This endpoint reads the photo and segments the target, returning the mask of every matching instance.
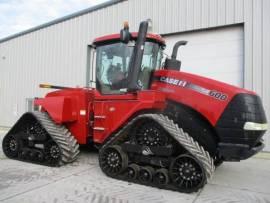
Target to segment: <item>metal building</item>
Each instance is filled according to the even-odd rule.
[[[140,20],[151,19],[153,32],[162,34],[167,41],[167,53],[169,53],[175,41],[181,39],[189,41],[188,45],[180,50],[179,57],[183,60],[182,70],[203,75],[256,91],[262,98],[269,119],[270,112],[270,94],[268,89],[270,85],[270,34],[270,0],[114,0],[56,20],[0,40],[0,126],[10,126],[18,119],[20,115],[28,109],[30,98],[37,96],[43,96],[46,90],[37,88],[40,83],[48,83],[73,86],[85,86],[87,82],[88,46],[96,36],[119,32],[123,22],[129,20],[131,30],[136,31]],[[268,137],[266,150],[270,151],[270,139]]]

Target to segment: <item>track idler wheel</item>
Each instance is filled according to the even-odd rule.
[[[128,164],[128,158],[127,154],[123,151],[121,147],[117,145],[115,145],[106,148],[100,152],[99,157],[99,163],[102,170],[105,174],[112,177],[117,175],[121,173],[127,168]]]
[[[158,184],[159,185],[164,186],[168,184],[169,183],[169,179],[168,170],[164,168],[160,169],[158,169],[155,174],[154,177],[154,183]]]
[[[152,182],[153,177],[154,173],[155,172],[153,168],[149,166],[145,167],[141,167],[141,169],[140,169],[138,178],[141,182],[145,183],[149,183]]]
[[[4,137],[2,145],[3,151],[6,156],[10,158],[16,158],[18,155],[18,153],[20,149],[20,145],[19,140],[16,136],[17,135],[8,135]]]
[[[127,178],[130,179],[135,180],[138,176],[140,168],[140,166],[136,164],[130,164],[127,169],[126,174]]]
[[[49,164],[56,165],[60,162],[61,156],[61,150],[59,146],[53,141],[50,141],[46,143],[44,148],[44,152],[45,154],[46,160]],[[40,157],[41,159],[41,156]],[[43,157],[42,158],[43,160]]]
[[[184,154],[185,155],[180,155],[173,160],[170,166],[170,168],[169,173],[173,183],[180,191],[188,193],[191,192],[195,192],[199,189],[203,187],[206,182],[205,170],[204,169],[200,163],[194,158],[190,155]]]

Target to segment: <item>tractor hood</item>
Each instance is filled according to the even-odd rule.
[[[221,82],[215,80],[192,74],[188,73],[170,70],[160,70],[155,72],[151,88],[157,90],[161,91],[165,93],[168,100],[178,102],[188,106],[196,110],[206,117],[209,122],[214,126],[223,112],[226,107],[230,102],[236,95],[241,94],[255,95],[255,93],[244,89]]]

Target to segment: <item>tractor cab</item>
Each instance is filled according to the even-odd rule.
[[[96,61],[94,69],[96,70],[95,76],[96,88],[101,94],[124,94],[129,91],[130,86],[129,86],[133,79],[136,84],[136,90],[144,90],[149,89],[153,72],[161,68],[162,52],[165,46],[165,41],[159,35],[151,34],[147,34],[142,46],[140,47],[142,57],[141,62],[135,67],[133,62],[138,62],[138,59],[134,60],[136,53],[135,52],[138,37],[138,33],[131,33],[127,32],[124,40],[122,34],[116,34],[105,36],[95,39],[93,44],[95,48]],[[138,73],[134,73],[134,69],[137,69]],[[128,29],[126,26],[124,29]]]

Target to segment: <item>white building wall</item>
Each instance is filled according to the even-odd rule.
[[[37,96],[43,96],[46,90],[42,90],[38,88],[38,84],[44,82],[62,85],[81,86],[85,85],[86,61],[86,57],[87,45],[91,43],[94,37],[119,31],[122,26],[123,21],[128,20],[132,30],[136,31],[140,21],[149,18],[153,20],[153,31],[161,34],[165,34],[195,30],[213,28],[219,26],[226,26],[240,23],[244,23],[244,87],[256,91],[262,98],[269,119],[270,115],[270,95],[267,88],[270,87],[270,59],[269,55],[270,51],[270,0],[128,0],[108,6],[104,8],[69,19],[5,41],[0,41],[0,126],[11,126],[25,110],[25,98]]]

